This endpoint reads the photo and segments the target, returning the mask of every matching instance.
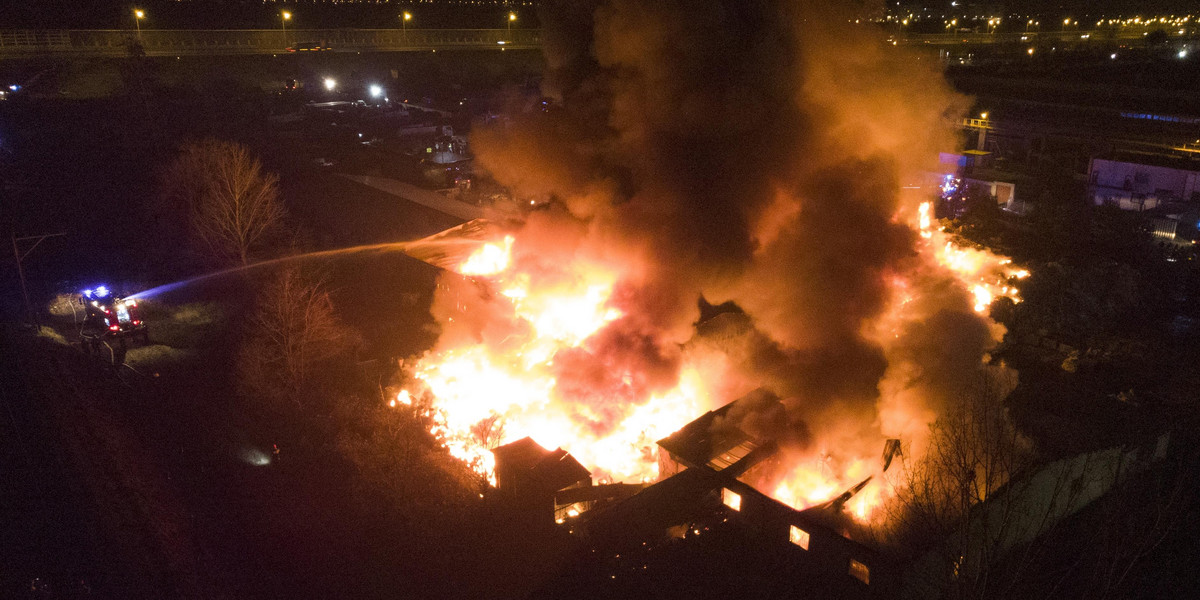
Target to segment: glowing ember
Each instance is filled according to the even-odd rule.
[[[940,228],[934,228],[931,218],[932,202],[923,202],[918,209],[918,221],[920,236],[925,239],[937,262],[954,273],[971,292],[976,312],[985,314],[996,297],[1006,297],[1016,303],[1021,301],[1017,288],[1009,280],[1028,278],[1028,270],[1013,268],[1011,259],[984,250],[959,246]]]
[[[921,237],[928,239],[932,237],[932,225],[931,216],[932,204],[929,202],[925,202],[920,205],[918,210],[919,230]]]

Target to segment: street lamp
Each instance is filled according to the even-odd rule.
[[[403,33],[403,38],[407,44],[407,34],[406,32],[407,22],[412,19],[412,14],[406,10],[401,16]]]
[[[286,22],[291,19],[292,15],[289,11],[281,11],[281,26],[283,37],[283,47],[286,49],[288,45],[287,43],[286,26]]]
[[[141,9],[134,9],[135,25],[137,29],[137,33],[139,41],[141,39],[140,28],[140,20],[145,17],[145,12]]]
[[[511,40],[511,26],[513,22],[517,19],[517,15],[513,12],[508,12],[507,26],[508,36]]]

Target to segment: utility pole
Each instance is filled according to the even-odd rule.
[[[27,317],[36,330],[40,330],[40,324],[34,311],[28,294],[26,282],[23,271],[22,262],[44,239],[67,235],[64,233],[56,233],[37,236],[16,237],[14,233],[11,237],[12,246],[23,296]],[[29,241],[27,240],[37,240],[23,254],[19,248],[19,242]]]

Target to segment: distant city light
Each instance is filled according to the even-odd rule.
[[[1187,57],[1188,53],[1186,49],[1183,49],[1178,52],[1177,56],[1181,59],[1185,59]]]
[[[376,84],[372,84],[369,88],[369,92],[372,98],[378,98],[382,96],[383,90],[381,86]]]
[[[329,91],[333,91],[336,87],[336,81],[331,78],[325,78],[323,83],[325,88]]]
[[[1115,60],[1117,57],[1117,53],[1114,53],[1110,54],[1110,59]]]

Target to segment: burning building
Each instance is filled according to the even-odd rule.
[[[578,485],[574,475],[549,477],[537,503],[565,522],[582,512],[588,536],[616,541],[678,526],[699,510],[754,521],[772,539],[835,546],[850,522],[865,526],[881,520],[890,491],[879,478],[902,442],[907,460],[919,460],[932,422],[965,394],[1003,330],[986,316],[995,298],[1019,301],[1016,283],[1025,273],[986,250],[961,246],[935,224],[928,199],[907,186],[936,165],[939,151],[953,148],[966,101],[950,91],[935,65],[882,42],[873,27],[855,25],[844,11],[789,2],[720,0],[697,3],[613,1],[549,3],[546,7],[547,91],[563,109],[531,114],[503,128],[482,129],[471,137],[479,164],[518,195],[554,198],[519,222],[492,229],[447,252],[423,248],[445,271],[430,309],[440,335],[431,350],[408,366],[400,403],[424,412],[447,450],[503,489],[512,476],[540,481],[540,462],[565,450],[600,486]],[[850,575],[873,570],[858,549],[838,554],[839,569]],[[702,319],[702,307],[730,307]]]
[[[566,489],[592,486],[590,471],[584,467],[568,453],[560,448],[551,451],[540,446],[531,437],[526,437],[494,449],[496,491],[518,501],[527,503],[536,511],[545,511],[548,522],[556,492]]]
[[[788,564],[800,588],[834,590],[853,597],[882,596],[896,592],[898,570],[875,549],[846,536],[844,503],[871,482],[868,478],[827,503],[800,511],[765,494],[738,478],[779,450],[774,440],[758,438],[734,426],[720,423],[749,399],[743,398],[703,415],[659,442],[661,480],[626,498],[567,518],[565,524],[591,547],[603,555],[634,562],[647,559],[645,555],[697,537],[733,532],[749,538],[752,544],[766,548]],[[888,442],[883,460],[889,464],[898,445]]]

